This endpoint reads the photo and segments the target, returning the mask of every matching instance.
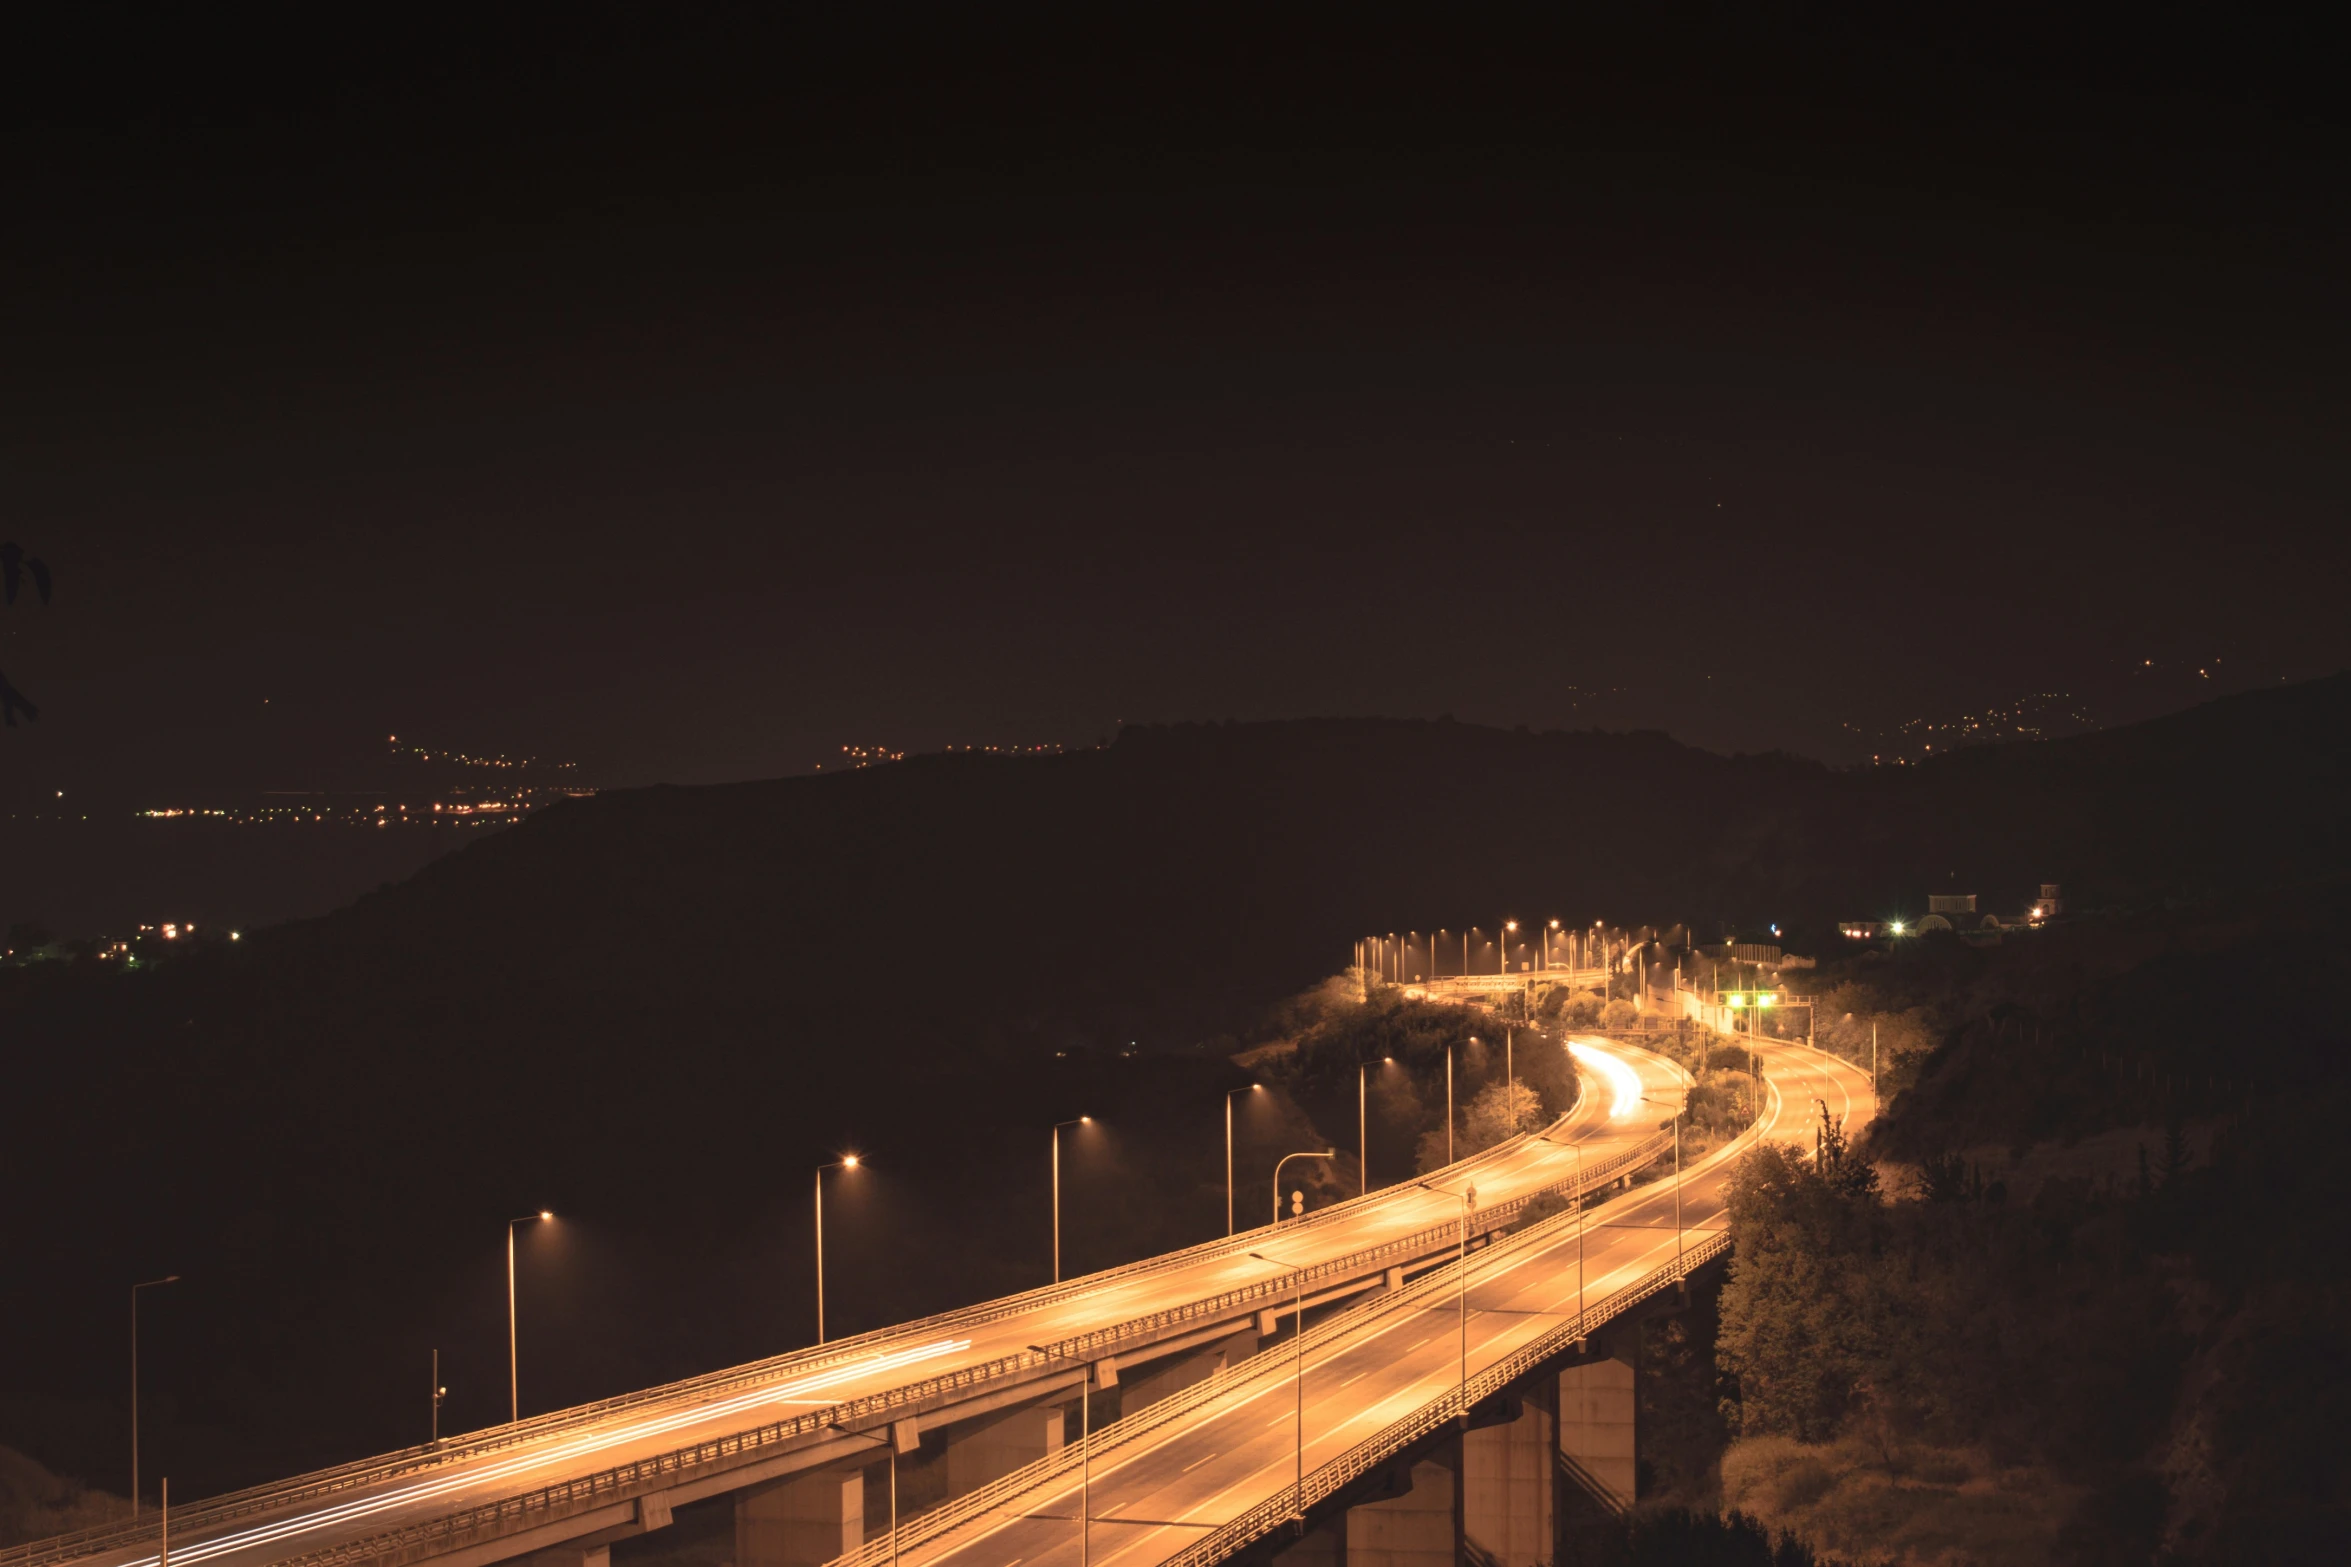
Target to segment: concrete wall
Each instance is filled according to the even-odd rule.
[[[956,1498],[1063,1448],[1065,1414],[1062,1401],[1016,1408],[948,1427],[946,1448],[947,1494]]]
[[[863,1543],[866,1503],[863,1471],[829,1468],[795,1476],[735,1493],[735,1567],[816,1567]]]
[[[1172,1356],[1132,1372],[1122,1366],[1119,1373],[1119,1412],[1122,1418],[1235,1365],[1255,1353],[1260,1342],[1253,1324],[1214,1344]]]

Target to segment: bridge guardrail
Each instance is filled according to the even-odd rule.
[[[1573,1323],[1558,1327],[1471,1378],[1466,1388],[1446,1393],[1310,1472],[1299,1496],[1297,1488],[1286,1487],[1162,1562],[1156,1567],[1214,1567],[1387,1461],[1414,1442],[1459,1419],[1463,1411],[1495,1395],[1632,1306],[1659,1293],[1732,1247],[1728,1233],[1719,1233],[1594,1307],[1588,1307]]]
[[[920,1546],[949,1533],[1015,1495],[1076,1470],[1083,1460],[1066,1448],[918,1517],[911,1542],[903,1521],[894,1540],[887,1534],[831,1561],[825,1567],[877,1567],[884,1561],[895,1561],[909,1545]],[[1115,1451],[1251,1380],[1289,1376],[1282,1357],[1268,1357],[1262,1365],[1196,1384],[1108,1427],[1109,1442],[1096,1448],[1096,1455]],[[1613,1294],[1580,1315],[1572,1332],[1546,1334],[1547,1356],[1728,1249],[1728,1233],[1718,1233],[1681,1253],[1676,1262]],[[1304,1352],[1316,1351],[1379,1316],[1444,1295],[1455,1286],[1457,1263],[1426,1275],[1399,1295],[1374,1297],[1330,1318],[1306,1337]],[[1484,1268],[1500,1259],[1545,1244],[1568,1227],[1573,1214],[1563,1214],[1477,1254],[1472,1267]],[[1759,1143],[1767,1130],[1762,1117],[1709,1158],[1709,1163],[1729,1158],[1741,1145]],[[1585,1187],[1596,1186],[1611,1175],[1595,1171]],[[1672,1143],[1671,1132],[1643,1147]],[[1523,1366],[1507,1380],[1526,1374]],[[1438,1400],[1458,1410],[1457,1401]]]
[[[174,1520],[189,1532],[357,1489],[479,1457],[612,1414],[760,1384],[852,1363],[887,1341],[987,1325],[1140,1273],[1196,1262],[1273,1225],[1254,1228],[1050,1285],[834,1341],[636,1391],[420,1447],[371,1457],[174,1508]],[[0,1567],[42,1567],[136,1544],[156,1533],[151,1522],[109,1522],[0,1550]],[[1397,1192],[1387,1185],[1280,1227],[1289,1236],[1347,1219]],[[1456,1171],[1496,1163],[1567,1120],[1565,1115],[1537,1135],[1514,1136],[1445,1168]],[[1102,1332],[1137,1332],[1120,1326]],[[1394,1251],[1394,1242],[1372,1249]]]
[[[1064,1283],[839,1341],[815,1355],[802,1351],[497,1428],[483,1436],[363,1461],[271,1487],[260,1487],[199,1503],[181,1512],[187,1532],[498,1451],[576,1423],[632,1408],[781,1379],[786,1375],[848,1364],[885,1341],[993,1322],[1108,1281],[1210,1254],[1258,1231],[1254,1229]],[[1093,1349],[1101,1350],[1156,1327],[1229,1312],[1236,1305],[1289,1292],[1287,1278],[1264,1281],[1049,1345],[1050,1357],[1026,1351],[836,1405],[824,1411],[551,1486],[452,1516],[469,1520],[484,1509],[503,1519],[515,1511],[548,1513],[578,1496],[609,1496],[611,1475],[714,1447],[737,1452],[729,1443],[765,1446],[809,1434],[844,1419],[860,1419]],[[154,1526],[118,1522],[0,1551],[0,1567],[47,1567],[145,1540]],[[1456,1227],[1448,1222],[1317,1265],[1309,1277],[1320,1280],[1360,1272],[1398,1255],[1423,1253],[1452,1235]],[[1663,1138],[1653,1138],[1588,1169],[1581,1178],[1588,1186],[1655,1158]],[[1306,1225],[1328,1224],[1396,1191],[1393,1186],[1328,1208],[1281,1231],[1294,1236]],[[1523,1134],[1446,1168],[1458,1172],[1497,1161],[1563,1124],[1564,1116],[1540,1134]],[[1485,1214],[1489,1232],[1541,1196],[1575,1183],[1573,1178],[1536,1189]],[[360,1559],[332,1553],[291,1558],[293,1562]]]
[[[488,1539],[660,1489],[729,1459],[739,1462],[758,1451],[992,1379],[1014,1369],[1031,1369],[1071,1357],[1055,1353],[1007,1356],[901,1388],[853,1399],[723,1438],[716,1438],[390,1531],[284,1559],[280,1567],[342,1567],[363,1562],[389,1567],[429,1558]],[[1651,1138],[1569,1183],[1555,1183],[1482,1216],[1489,1229],[1546,1191],[1575,1183],[1588,1190],[1613,1177],[1636,1159],[1654,1159],[1667,1138]],[[1296,1287],[1285,1274],[1247,1293],[1288,1295]],[[1418,1233],[1411,1240],[1441,1233],[1447,1240],[1459,1234],[1457,1222]],[[1172,1400],[1163,1420],[1188,1407],[1180,1394]],[[1355,1256],[1389,1253],[1406,1243],[1400,1240]],[[1425,1293],[1425,1278],[1394,1300]],[[1321,1267],[1331,1271],[1350,1259],[1335,1259]],[[1209,1302],[1196,1304],[1194,1314],[1208,1314]],[[1374,1301],[1383,1310],[1394,1302]]]
[[[895,1558],[910,1544],[924,1544],[987,1512],[1006,1499],[1079,1467],[1083,1457],[1067,1447],[917,1517],[911,1543],[907,1524],[902,1520],[895,1542],[887,1534],[829,1562],[825,1567],[872,1567]],[[1107,1427],[1095,1450],[1097,1457],[1133,1442],[1252,1380],[1286,1378],[1293,1374],[1285,1356],[1264,1357],[1241,1370],[1197,1383]],[[1459,1261],[1424,1276],[1396,1295],[1375,1296],[1331,1317],[1307,1334],[1303,1350],[1307,1354],[1325,1347],[1376,1318],[1398,1310],[1418,1307],[1453,1290]],[[1572,1214],[1560,1214],[1502,1244],[1477,1252],[1471,1266],[1483,1268],[1502,1257],[1545,1243],[1567,1226]],[[1618,1174],[1618,1169],[1594,1170],[1580,1184],[1581,1196]],[[1632,1150],[1653,1155],[1672,1140],[1670,1133]],[[1298,1286],[1286,1275],[1274,1281],[1282,1294],[1292,1293]],[[1459,1236],[1459,1221],[1444,1227]]]

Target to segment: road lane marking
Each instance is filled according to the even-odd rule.
[[[1213,1452],[1185,1466],[1179,1473],[1187,1474],[1219,1455]]]

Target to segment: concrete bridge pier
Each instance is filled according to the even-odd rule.
[[[1461,1444],[1450,1442],[1437,1453],[1413,1463],[1408,1473],[1409,1486],[1391,1498],[1357,1504],[1345,1512],[1343,1534],[1334,1537],[1339,1557],[1330,1567],[1456,1567],[1462,1520]]]
[[[1558,1381],[1544,1376],[1522,1392],[1513,1418],[1471,1428],[1462,1435],[1460,1468],[1464,1559],[1494,1567],[1550,1567],[1555,1555],[1555,1397]]]
[[[1636,1371],[1639,1325],[1635,1323],[1611,1333],[1597,1345],[1601,1357],[1560,1371],[1557,1384],[1557,1431],[1563,1519],[1571,1520],[1580,1515],[1622,1516],[1635,1501],[1637,1469],[1637,1398]]]
[[[735,1567],[817,1567],[863,1544],[866,1500],[864,1468],[828,1467],[752,1487],[734,1493]],[[608,1567],[599,1561],[578,1567]]]

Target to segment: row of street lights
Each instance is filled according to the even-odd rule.
[[[1547,972],[1554,964],[1554,948],[1566,957],[1568,968],[1594,967],[1607,956],[1603,922],[1594,921],[1591,934],[1566,929],[1558,918],[1550,919],[1534,946],[1535,969]],[[1383,978],[1400,984],[1407,981],[1403,966],[1419,931],[1409,931],[1400,936],[1392,931],[1385,937],[1368,937],[1358,942],[1357,963],[1358,970],[1378,970]],[[1497,934],[1497,975],[1510,973],[1510,937],[1521,929],[1518,920],[1503,921]],[[1440,928],[1425,937],[1431,979],[1438,978],[1438,940],[1449,933]],[[1471,941],[1479,927],[1470,927],[1462,933],[1461,975],[1470,976],[1473,966]]]
[[[521,1224],[553,1221],[553,1211],[542,1209],[507,1220],[505,1240],[509,1367],[509,1421],[519,1423],[519,1365],[516,1231]],[[861,1155],[849,1153],[814,1168],[813,1181],[816,1343],[827,1342],[824,1261],[824,1175],[831,1170],[853,1171],[864,1167]],[[134,1518],[140,1506],[138,1324],[139,1291],[180,1282],[177,1274],[134,1284],[131,1293],[131,1490]],[[1050,1132],[1052,1279],[1061,1282],[1060,1132],[1070,1127],[1095,1124],[1089,1115],[1055,1123]],[[1368,1074],[1372,1066],[1393,1067],[1393,1056],[1358,1064],[1359,1193],[1368,1194]],[[1263,1093],[1265,1085],[1253,1083],[1224,1095],[1226,1145],[1228,1237],[1236,1233],[1233,1100],[1243,1093]],[[1277,1160],[1273,1174],[1271,1223],[1281,1222],[1281,1173],[1289,1162],[1299,1159],[1336,1159],[1337,1149],[1288,1153]],[[1447,1120],[1447,1161],[1454,1158],[1454,1046],[1446,1047]],[[438,1441],[438,1417],[447,1389],[441,1385],[435,1348],[431,1380],[432,1436]],[[1505,1069],[1515,1083],[1513,1064]]]

